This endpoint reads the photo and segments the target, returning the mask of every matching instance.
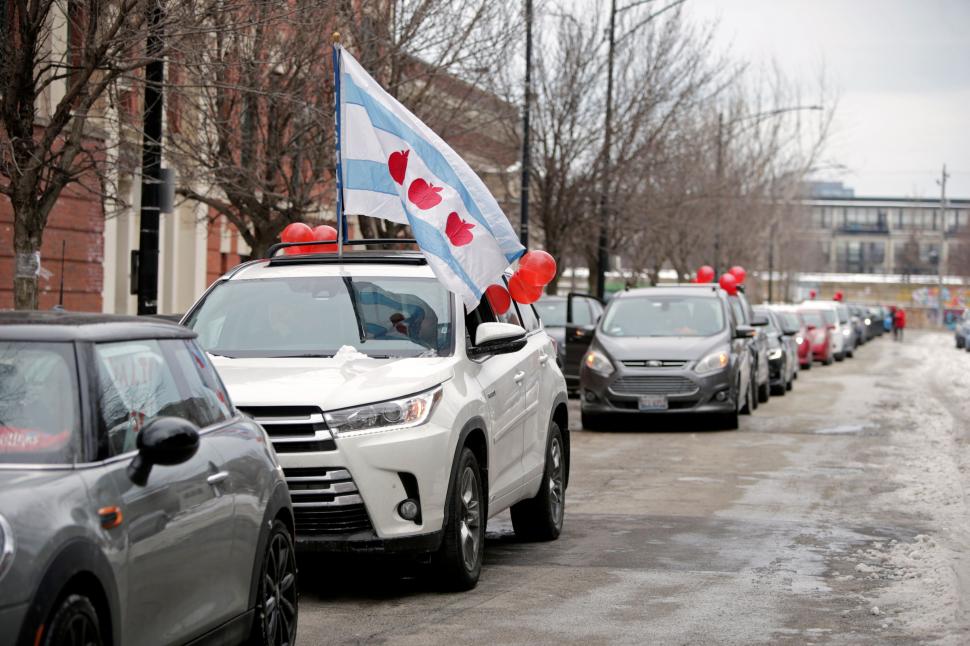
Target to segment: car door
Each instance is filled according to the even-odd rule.
[[[573,293],[567,295],[567,316],[565,336],[566,342],[566,359],[563,372],[568,382],[578,384],[581,362],[589,347],[594,335],[597,317],[594,318],[591,303],[600,304],[588,295]]]
[[[524,420],[526,411],[524,382],[530,353],[528,345],[519,351],[505,354],[488,355],[474,361],[478,368],[473,372],[482,392],[489,417],[489,438],[491,446],[489,465],[489,495],[490,505],[501,506],[502,498],[512,496],[523,479]],[[514,304],[503,314],[493,314],[487,299],[482,299],[478,308],[469,316],[469,320],[482,322],[493,321],[522,325]],[[470,327],[470,334],[474,335],[474,327]]]
[[[201,430],[199,451],[186,462],[173,466],[153,466],[145,486],[135,485],[127,475],[127,467],[136,452],[137,433],[154,418],[165,416],[183,417],[199,425],[198,402],[194,402],[170,345],[183,341],[147,339],[95,344],[93,351],[98,377],[95,407],[101,429],[101,450],[120,501],[123,523],[128,542],[126,610],[122,619],[125,644],[181,643],[226,622],[234,614],[226,594],[231,579],[234,501],[225,491],[225,463],[213,440],[214,427]]]
[[[526,377],[523,383],[526,412],[524,422],[523,478],[526,484],[542,473],[545,465],[546,439],[549,421],[552,410],[552,399],[554,395],[555,351],[552,341],[542,329],[537,315],[531,305],[517,304],[522,322],[527,334],[527,352]]]

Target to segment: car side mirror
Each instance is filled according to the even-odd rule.
[[[477,329],[474,347],[468,349],[469,357],[476,358],[488,355],[512,353],[521,350],[527,343],[526,330],[518,325],[494,322],[480,323]]]
[[[752,338],[756,337],[757,331],[754,327],[746,325],[738,325],[735,329],[735,338],[743,339]]]
[[[127,475],[132,482],[139,486],[145,486],[152,468],[156,464],[166,466],[181,464],[193,457],[198,450],[200,442],[199,429],[190,421],[176,417],[159,417],[151,421],[138,433],[137,442],[138,453],[127,468]]]
[[[792,336],[796,335],[800,332],[800,328],[794,328],[788,327],[783,330],[783,333],[787,336]]]
[[[761,327],[766,326],[770,323],[767,317],[763,315],[757,315],[757,314],[752,317],[751,325]]]

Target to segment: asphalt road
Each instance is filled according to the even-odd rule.
[[[419,568],[367,561],[302,564],[299,643],[436,644],[690,644],[817,643],[849,644],[970,643],[970,522],[966,494],[970,462],[970,353],[955,350],[949,335],[911,333],[903,344],[884,337],[860,348],[855,359],[801,373],[792,392],[761,407],[734,432],[681,428],[655,421],[604,434],[579,430],[577,401],[572,402],[573,460],[564,533],[556,543],[517,542],[506,514],[490,520],[484,573],[476,590],[459,594],[439,593]]]

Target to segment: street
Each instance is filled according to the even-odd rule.
[[[800,643],[866,644],[970,641],[967,606],[970,595],[970,524],[966,496],[970,458],[969,402],[970,354],[953,349],[952,334],[909,332],[904,344],[884,337],[858,349],[855,359],[801,373],[791,394],[772,398],[734,432],[632,428],[606,434],[579,430],[578,400],[571,400],[572,462],[564,531],[556,543],[516,542],[506,513],[490,521],[484,571],[477,589],[445,596],[419,571],[364,560],[328,566],[302,561],[299,643],[489,644],[620,643]]]

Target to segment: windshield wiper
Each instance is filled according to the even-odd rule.
[[[276,355],[270,358],[333,358],[334,354],[308,353],[304,353],[300,354]]]

